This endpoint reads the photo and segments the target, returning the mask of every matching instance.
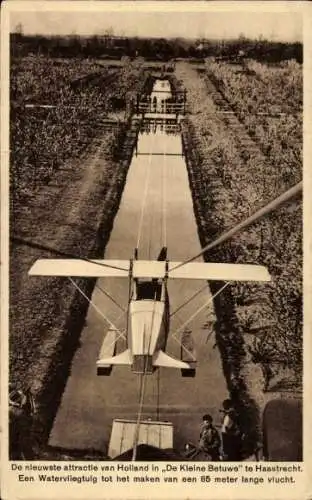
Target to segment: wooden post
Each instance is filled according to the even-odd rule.
[[[136,110],[136,114],[140,113],[139,112],[139,94],[137,94]]]
[[[137,157],[138,154],[138,141],[140,129],[140,127],[137,127],[136,132],[136,136],[135,151]]]
[[[181,134],[182,150],[182,157],[186,156],[185,155],[184,148],[185,148],[184,141],[184,137],[182,132]]]
[[[183,114],[187,113],[186,112],[186,89],[184,89],[184,103]]]

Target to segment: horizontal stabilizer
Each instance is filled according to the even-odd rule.
[[[129,348],[118,355],[106,358],[100,359],[96,362],[96,366],[99,368],[103,367],[107,367],[107,365],[131,365],[132,361],[130,352]]]
[[[168,277],[179,279],[197,279],[225,281],[270,281],[270,276],[266,267],[257,265],[243,264],[213,263],[197,262],[185,263],[169,261],[168,264]],[[131,260],[97,260],[91,261],[79,259],[39,259],[34,264],[29,271],[29,275],[58,276],[83,277],[129,277],[131,265]],[[167,262],[161,261],[134,260],[133,263],[132,276],[135,278],[165,278]]]
[[[173,358],[162,351],[161,350],[157,353],[156,357],[153,362],[153,366],[173,368],[182,369],[186,369],[190,368],[189,364]]]

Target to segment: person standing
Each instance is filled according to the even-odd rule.
[[[32,433],[34,409],[34,403],[32,395],[29,389],[24,390],[16,389],[11,386],[9,394],[9,423],[10,445],[10,458],[13,460],[30,460],[34,459],[34,455],[32,439]]]
[[[210,414],[203,415],[203,422],[201,426],[200,432],[199,449],[207,454],[212,461],[220,461],[220,452],[221,440],[218,431],[213,424],[213,419]]]
[[[238,415],[230,399],[223,400],[223,408],[221,411],[223,415],[221,431],[222,451],[222,459],[225,461],[241,461],[241,434],[239,425],[238,420]]]

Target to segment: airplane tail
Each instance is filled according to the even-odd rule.
[[[153,366],[160,367],[165,367],[181,369],[189,369],[190,365],[189,364],[174,358],[168,355],[164,352],[161,350],[157,353],[156,357],[153,362]]]
[[[166,261],[167,257],[167,247],[162,247],[158,256],[157,261]]]
[[[128,350],[127,348],[126,350],[119,354],[118,355],[106,358],[100,359],[96,362],[97,368],[106,367],[109,365],[131,365],[132,361],[129,348]]]

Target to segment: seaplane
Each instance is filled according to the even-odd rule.
[[[129,279],[129,297],[127,310],[126,350],[116,355],[117,330],[113,328],[109,329],[105,336],[96,366],[98,375],[110,375],[113,365],[130,366],[133,372],[140,375],[143,381],[145,376],[151,374],[160,367],[164,367],[181,370],[182,376],[194,377],[196,373],[196,356],[186,359],[183,353],[194,354],[181,343],[181,360],[166,354],[166,345],[170,330],[170,304],[168,286],[170,280],[181,279],[225,282],[218,293],[231,281],[243,281],[270,282],[271,277],[266,267],[254,264],[220,263],[209,263],[195,260],[206,252],[226,241],[238,232],[252,224],[298,194],[302,189],[302,181],[250,216],[209,243],[196,255],[183,262],[169,261],[166,247],[162,248],[157,260],[138,260],[138,248],[134,252],[134,257],[128,260],[93,260],[85,258],[53,259],[40,259],[35,262],[29,271],[30,276],[64,276],[71,279],[75,277],[90,278],[101,278],[108,277]],[[131,453],[132,461],[146,459],[149,453],[149,459],[176,460],[181,458],[166,454],[166,450],[173,450],[173,424],[169,422],[154,421],[141,419],[144,400],[144,383],[140,389],[140,405],[136,421],[124,419],[114,419],[108,452],[109,458],[117,460],[128,459]]]
[[[96,278],[111,277],[129,279],[129,297],[127,313],[126,349],[116,355],[116,348],[118,336],[118,329],[110,328],[105,336],[96,366],[98,375],[111,375],[112,367],[117,365],[130,366],[132,371],[137,374],[146,375],[152,374],[155,370],[161,367],[180,369],[183,377],[194,377],[196,373],[196,359],[193,348],[181,342],[181,359],[177,359],[166,353],[166,345],[170,330],[170,303],[168,289],[168,281],[179,279],[230,281],[248,281],[267,282],[271,279],[267,268],[261,265],[220,263],[192,262],[179,262],[167,260],[167,248],[163,246],[157,260],[138,260],[136,250],[133,259],[125,260],[112,260],[104,259],[100,260],[76,259],[40,259],[35,262],[29,271],[30,276],[46,276]]]

